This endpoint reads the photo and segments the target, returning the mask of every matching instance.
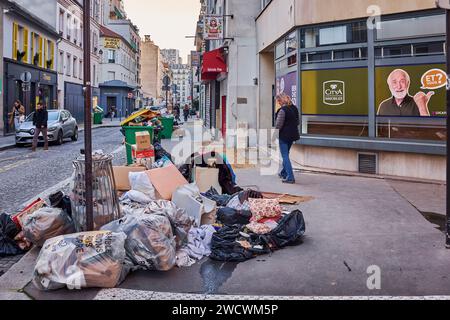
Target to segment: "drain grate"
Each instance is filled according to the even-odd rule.
[[[370,174],[377,174],[377,155],[375,154],[362,153],[358,153],[358,167],[359,173]]]

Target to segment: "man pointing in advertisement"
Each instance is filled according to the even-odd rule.
[[[411,82],[409,74],[405,70],[399,69],[395,69],[389,76],[387,82],[392,95],[392,97],[382,102],[379,107],[378,112],[378,116],[425,116],[423,117],[430,116],[428,105],[431,98],[436,92],[431,91],[426,94],[423,92],[419,92],[413,97],[409,95],[409,91]]]

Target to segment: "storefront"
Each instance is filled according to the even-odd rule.
[[[106,115],[112,107],[116,108],[118,117],[123,117],[128,116],[135,111],[135,100],[136,98],[133,93],[135,92],[136,88],[128,85],[125,82],[117,80],[113,80],[100,84],[100,105],[103,109]]]
[[[301,164],[313,166],[319,162],[324,168],[394,175],[415,176],[413,169],[404,170],[402,166],[414,161],[416,165],[434,161],[437,170],[427,177],[442,181],[446,171],[441,171],[446,151],[446,111],[445,14],[437,9],[418,12],[382,16],[379,29],[367,29],[367,19],[302,26],[295,29],[278,41],[274,47],[275,69],[275,95],[284,92],[291,96],[301,113],[301,139],[298,144],[296,156]],[[425,169],[417,177],[434,170],[430,167]],[[272,114],[273,119],[278,108],[275,104]]]
[[[4,93],[4,110],[3,110],[5,129],[5,134],[10,134],[14,132],[14,128],[10,127],[7,115],[11,110],[15,100],[19,99],[25,107],[27,115],[34,111],[36,104],[40,101],[44,102],[48,109],[57,109],[57,103],[56,99],[57,93],[57,74],[53,71],[46,70],[4,58],[4,81],[3,85]],[[27,73],[28,71],[31,75],[31,79],[29,88],[24,88],[21,78],[22,74]]]
[[[205,52],[202,59],[201,79],[205,85],[205,104],[203,112],[201,112],[205,128],[217,128],[221,125],[217,123],[218,115],[220,112],[221,96],[220,91],[220,84],[219,80],[224,78],[227,72],[227,67],[224,56],[223,48],[219,48],[211,51]]]

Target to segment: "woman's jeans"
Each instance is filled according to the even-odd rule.
[[[280,139],[279,142],[281,155],[283,160],[283,168],[280,174],[283,178],[289,181],[295,181],[295,179],[291,162],[289,156],[290,151],[293,144],[293,142],[286,142]]]

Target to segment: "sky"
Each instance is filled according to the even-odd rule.
[[[184,38],[187,36],[194,36],[197,22],[200,11],[200,0],[124,0],[125,10],[129,19],[139,28],[141,39],[146,35],[150,35],[153,41],[162,49],[180,49],[180,55],[183,59],[183,63],[187,63],[187,56],[191,50],[195,50],[193,38]]]

